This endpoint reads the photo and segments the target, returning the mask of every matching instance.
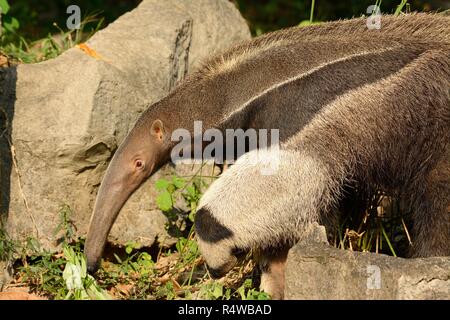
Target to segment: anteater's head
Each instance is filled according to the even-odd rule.
[[[115,153],[109,165],[98,192],[93,214],[91,218],[90,224],[85,246],[85,251],[87,258],[88,269],[92,272],[96,270],[109,232],[119,212],[129,198],[137,188],[163,164],[168,160],[168,154],[170,147],[170,139],[168,127],[159,119],[149,119],[148,116],[139,120]]]
[[[234,243],[234,234],[230,229],[223,225],[215,218],[210,209],[206,206],[200,206],[200,207],[195,216],[195,227],[198,245],[210,273],[215,278],[220,278],[230,271],[246,254],[248,250],[236,247]]]

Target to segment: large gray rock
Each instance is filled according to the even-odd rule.
[[[228,0],[145,0],[134,10],[124,15],[91,38],[84,49],[72,48],[55,59],[41,63],[0,70],[0,212],[9,235],[15,239],[24,239],[30,236],[39,238],[44,247],[54,248],[55,236],[53,232],[59,221],[59,209],[66,203],[72,208],[78,235],[85,235],[95,199],[96,192],[111,155],[131,128],[139,115],[150,104],[162,98],[189,72],[197,67],[206,57],[239,41],[250,38],[248,27],[236,8]],[[157,192],[153,189],[154,181],[172,169],[165,168],[140,188],[127,203],[111,232],[110,241],[118,243],[134,240],[150,246],[156,238],[170,240],[165,227],[168,218],[157,209],[154,200]],[[95,54],[89,54],[87,48],[94,50]]]
[[[352,252],[347,250],[340,250],[332,247],[327,243],[325,233],[323,228],[321,235],[316,232],[315,237],[306,240],[292,248],[289,253],[286,274],[286,284],[285,295],[286,299],[368,299],[372,300],[395,299],[450,299],[450,257],[441,257],[410,259],[397,258],[380,254]]]

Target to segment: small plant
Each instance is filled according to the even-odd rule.
[[[172,209],[174,205],[174,196],[175,192],[185,187],[185,183],[184,179],[174,176],[171,181],[164,179],[159,179],[155,185],[156,189],[160,192],[156,199],[156,203],[162,211],[168,211]]]
[[[181,237],[176,244],[176,248],[177,250],[180,254],[180,261],[183,265],[192,263],[198,258],[200,254],[197,243],[193,238],[194,236],[192,230],[188,238],[185,238]]]
[[[18,268],[23,282],[27,284],[32,291],[48,296],[54,299],[111,299],[96,283],[93,277],[87,274],[86,259],[84,255],[80,250],[80,245],[68,245],[64,245],[62,254],[55,254],[44,251],[29,257],[22,267]]]
[[[337,247],[343,249],[347,249],[355,251],[382,253],[389,254],[393,256],[403,255],[412,242],[408,229],[404,221],[405,213],[400,207],[400,199],[388,197],[379,192],[370,196],[367,204],[363,204],[363,208],[368,208],[362,211],[359,204],[352,208],[345,209],[345,218],[341,223],[335,241]]]
[[[45,251],[31,254],[27,259],[22,261],[23,265],[18,268],[21,280],[29,286],[32,291],[40,294],[44,294],[52,298],[59,299],[63,299],[67,293],[63,277],[63,271],[66,261],[62,255],[53,255],[52,253]]]
[[[394,13],[396,16],[401,14],[404,8],[406,9],[406,12],[410,12],[410,5],[408,4],[408,0],[401,0],[401,2],[397,7]]]
[[[13,257],[13,256],[16,252],[16,246],[15,242],[10,239],[6,232],[0,224],[0,261],[10,261]]]
[[[167,282],[157,289],[156,294],[156,298],[160,298],[161,299],[163,298],[167,300],[172,300],[176,298],[177,297],[177,293],[176,295],[175,290],[173,282],[169,281],[170,282]]]
[[[143,252],[137,252],[133,253],[134,249],[138,248],[139,244],[134,242],[130,242],[126,245],[125,249],[127,256],[125,259],[121,259],[117,254],[114,254],[115,257],[120,266],[121,272],[125,275],[130,275],[134,274],[144,276],[151,273],[154,265],[152,258],[149,253]]]
[[[73,247],[66,245],[63,250],[65,260],[65,267],[62,276],[65,282],[67,293],[63,299],[87,300],[85,299],[102,300],[110,299],[112,298],[97,285],[95,280],[91,275],[87,274],[86,259],[84,254],[75,251]]]
[[[201,190],[204,185],[205,187],[204,181],[200,178],[195,176],[187,181],[183,178],[174,175],[171,180],[161,179],[158,180],[155,185],[157,190],[160,192],[156,200],[158,207],[163,211],[168,212],[174,208],[176,195],[181,195],[187,205],[190,209],[189,220],[194,221],[194,215],[201,196]]]
[[[60,218],[60,222],[57,227],[56,227],[54,232],[54,236],[57,236],[58,234],[62,234],[60,238],[57,240],[59,244],[60,242],[69,243],[75,240],[75,233],[76,229],[75,225],[71,219],[70,218],[72,214],[72,210],[71,210],[70,206],[69,206],[65,204],[61,208],[59,212]]]
[[[156,181],[155,186],[159,193],[156,199],[156,203],[160,209],[165,213],[169,221],[166,227],[170,235],[177,237],[186,237],[194,221],[196,210],[203,190],[208,187],[208,183],[217,177],[212,174],[208,176],[202,175],[202,171],[206,163],[202,163],[197,171],[193,175],[184,177],[174,175],[170,178],[163,178]]]
[[[229,300],[233,299],[248,300],[269,300],[270,296],[264,292],[260,292],[253,287],[252,279],[246,279],[241,286],[234,290],[230,288],[225,288],[223,284],[216,281],[205,284],[200,289],[198,296],[203,299],[214,300]]]
[[[226,289],[224,288],[223,284],[222,284],[218,282],[211,282],[204,285],[200,288],[198,296],[203,299],[212,300],[230,300],[231,298],[231,290],[230,288]]]
[[[257,290],[253,288],[251,279],[246,279],[241,287],[238,288],[236,292],[239,294],[241,299],[244,300],[268,300],[271,298],[270,297],[267,293],[258,291]]]
[[[69,206],[63,205],[60,211],[60,222],[55,230],[55,234],[63,234],[58,241],[63,243],[63,252],[55,254],[49,251],[41,250],[39,243],[36,239],[29,238],[19,251],[22,257],[22,266],[18,268],[22,281],[26,283],[32,291],[48,296],[55,299],[110,299],[110,297],[98,286],[93,277],[87,274],[86,258],[82,252],[83,241],[75,241],[75,230],[73,222],[69,219],[72,212]]]
[[[14,17],[8,15],[9,9],[10,11],[10,6],[7,0],[0,0],[0,12],[2,16],[2,25],[1,27],[2,29],[0,33],[1,35],[16,34],[16,32],[19,28],[20,25],[18,20]]]
[[[204,165],[204,162],[197,172],[187,180],[178,176],[173,176],[171,180],[159,179],[156,183],[156,188],[160,193],[156,200],[157,204],[161,210],[169,213],[169,211],[174,209],[174,204],[179,200],[184,201],[186,207],[190,209],[187,217],[191,225],[191,227],[187,237],[180,236],[176,244],[176,249],[180,256],[179,266],[184,266],[193,263],[200,255],[196,241],[193,239],[195,238],[193,224],[197,207],[201,196],[201,191],[203,187],[207,187],[207,185],[203,179],[203,176],[199,175]]]

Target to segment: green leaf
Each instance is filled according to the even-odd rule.
[[[69,262],[68,262],[65,267],[63,274],[63,279],[65,280],[66,284],[68,290],[79,289],[83,289],[82,281],[82,277],[80,267]]]
[[[180,237],[177,242],[176,245],[176,247],[177,251],[181,253],[182,252],[185,245],[187,241],[187,239],[183,237]]]
[[[114,253],[114,257],[115,257],[119,264],[122,264],[122,261],[118,255]]]
[[[82,253],[80,256],[81,263],[81,267],[80,272],[81,276],[83,279],[86,278],[87,272],[87,266],[85,257]]]
[[[19,27],[19,23],[17,19],[13,17],[7,17],[4,17],[3,21],[4,27],[7,31],[11,32],[15,32]]]
[[[245,292],[245,288],[242,286],[240,287],[235,291],[240,295],[241,300],[246,300]]]
[[[0,6],[2,15],[3,14],[7,14],[10,8],[10,7],[7,0],[0,0]]]
[[[228,288],[226,291],[224,296],[226,300],[230,300],[231,298],[231,289]]]
[[[174,185],[178,189],[184,188],[185,184],[186,184],[184,179],[183,179],[179,177],[174,176],[172,180]]]
[[[160,193],[156,199],[156,202],[159,208],[163,211],[167,211],[171,209],[173,205],[172,203],[172,199],[171,194],[167,191],[163,191],[165,192]]]
[[[190,197],[195,198],[196,194],[197,194],[196,189],[194,186],[191,185],[187,187],[186,190],[189,196],[192,196]]]
[[[272,299],[270,297],[270,295],[268,295],[268,294],[264,292],[260,292],[258,295],[257,300],[268,300]]]
[[[196,221],[195,220],[196,208],[196,203],[194,202],[191,203],[191,208],[192,208],[188,216],[188,219],[192,222]]]
[[[169,184],[168,188],[167,186],[167,191],[171,194],[173,194],[175,192],[176,188],[174,184]]]
[[[64,256],[66,260],[73,264],[76,264],[75,254],[73,250],[73,249],[68,246],[64,246],[63,251]]]
[[[112,298],[102,289],[96,285],[95,281],[93,281],[87,289],[86,292],[88,294],[89,298],[99,300],[111,300]],[[94,280],[93,277],[92,280]]]
[[[212,293],[213,297],[217,299],[221,297],[223,294],[223,286],[219,284],[217,284],[214,288]]]
[[[252,280],[250,279],[246,279],[244,282],[243,286],[246,288],[251,288],[252,284]]]
[[[168,190],[167,189],[169,185],[169,182],[167,180],[163,179],[160,179],[156,181],[155,186],[158,191]]]

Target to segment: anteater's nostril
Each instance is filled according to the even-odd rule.
[[[215,268],[208,267],[208,270],[212,278],[217,279],[221,278],[222,277],[227,273],[225,272],[219,268],[215,269]]]
[[[240,260],[241,259],[245,258],[248,252],[248,250],[247,250],[236,248],[235,247],[232,251],[232,253],[236,258]]]
[[[98,263],[91,263],[87,265],[87,269],[88,273],[93,274],[97,271],[99,266]]]

